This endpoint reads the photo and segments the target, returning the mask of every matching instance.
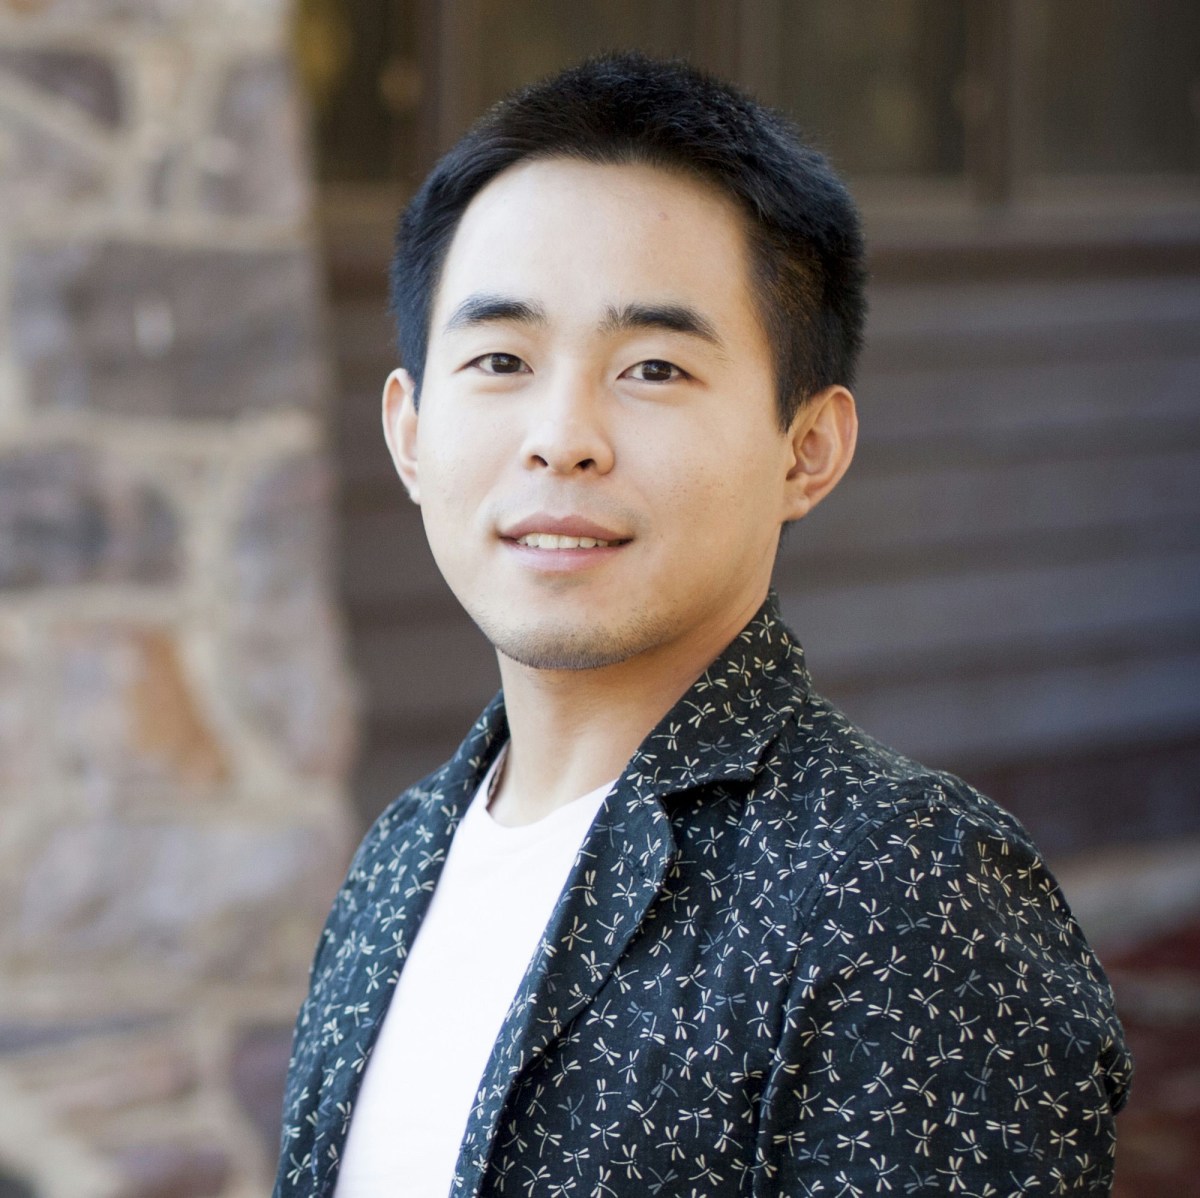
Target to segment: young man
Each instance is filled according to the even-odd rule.
[[[454,1195],[638,1196],[1109,1193],[1115,1112],[1125,1099],[1130,1067],[1106,980],[1022,827],[955,777],[925,769],[869,739],[813,691],[796,638],[782,625],[769,585],[780,529],[826,497],[850,463],[857,428],[850,386],[864,313],[862,247],[854,205],[830,169],[778,116],[688,68],[627,55],[596,60],[516,95],[489,113],[440,163],[402,217],[392,278],[403,363],[384,390],[384,435],[450,588],[496,647],[503,686],[453,759],[390,806],[362,843],[321,938],[290,1064],[277,1195],[430,1198]]]

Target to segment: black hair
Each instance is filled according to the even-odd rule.
[[[392,310],[396,319],[400,356],[420,392],[433,300],[454,232],[469,202],[493,179],[512,165],[535,159],[569,158],[599,164],[645,164],[683,172],[708,184],[736,202],[746,216],[754,294],[774,358],[779,419],[785,429],[805,399],[833,383],[851,386],[866,313],[864,250],[858,214],[849,193],[824,156],[806,144],[790,121],[734,88],[679,60],[659,61],[631,51],[598,56],[514,93],[491,108],[437,164],[400,217],[390,277]]]

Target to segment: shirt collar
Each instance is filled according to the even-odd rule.
[[[767,750],[812,688],[801,646],[781,619],[777,596],[773,589],[750,622],[711,664],[638,747],[622,777],[635,782],[644,797],[661,799],[670,792],[714,782],[749,778],[758,773]]]
[[[766,751],[812,687],[801,645],[783,622],[776,593],[772,590],[744,629],[707,668],[639,746],[623,771],[619,784],[631,783],[643,799],[660,799],[672,792],[711,782],[749,778],[757,774]],[[447,773],[464,779],[472,791],[508,738],[502,691],[489,703],[451,761]]]

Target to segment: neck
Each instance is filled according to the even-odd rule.
[[[508,755],[490,810],[500,824],[515,825],[532,823],[573,800],[618,777],[640,744],[703,672],[745,626],[762,600],[683,645],[665,646],[604,668],[580,670],[538,670],[498,654],[510,739]]]

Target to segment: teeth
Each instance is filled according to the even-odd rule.
[[[530,533],[518,538],[518,543],[530,547],[541,549],[587,549],[599,547],[607,547],[614,543],[587,537],[574,537],[543,533]]]

